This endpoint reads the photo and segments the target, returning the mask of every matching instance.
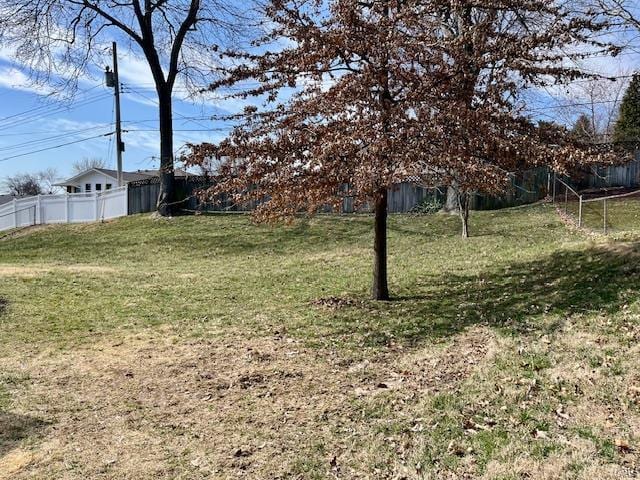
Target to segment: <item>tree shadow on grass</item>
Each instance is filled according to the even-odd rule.
[[[16,414],[4,411],[0,409],[0,459],[5,455],[18,446],[23,440],[31,440],[42,437],[44,428],[50,423],[33,417]]]
[[[504,329],[512,333],[550,333],[565,318],[573,314],[601,312],[612,314],[620,310],[622,306],[637,298],[640,291],[640,243],[599,247],[581,251],[565,250],[539,260],[509,264],[477,275],[448,274],[433,278],[433,282],[423,287],[403,286],[407,294],[388,303],[366,302],[339,310],[324,322],[330,334],[346,338],[355,334],[366,344],[375,345],[387,344],[392,341],[413,344],[433,338],[452,335],[472,325],[481,324]]]

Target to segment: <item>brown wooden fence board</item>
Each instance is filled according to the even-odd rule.
[[[542,199],[548,195],[549,169],[545,167],[539,167],[515,174],[511,179],[511,186],[504,195],[496,196],[475,194],[471,205],[473,210],[488,210],[511,207],[533,203]],[[202,202],[197,197],[198,191],[210,184],[202,177],[176,178],[177,197],[181,209],[195,211],[242,212],[254,210],[259,203],[254,201],[241,205],[234,204],[230,195],[220,195],[216,201]],[[600,167],[577,181],[575,186],[580,189],[591,188],[615,187],[640,188],[640,157],[629,164],[618,166]],[[389,189],[389,213],[409,213],[424,200],[435,197],[442,202],[447,188],[433,189],[405,181]],[[129,183],[129,213],[134,214],[155,211],[157,198],[159,193],[159,183],[158,178]],[[354,197],[344,196],[341,213],[352,213],[356,212]],[[363,213],[370,210],[365,205],[357,210]]]

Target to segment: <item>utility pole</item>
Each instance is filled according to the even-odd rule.
[[[114,88],[115,100],[115,123],[116,143],[117,165],[117,177],[118,187],[123,186],[122,163],[122,154],[125,149],[122,139],[120,101],[120,88],[118,72],[117,49],[116,41],[112,43],[113,65],[113,72],[110,71],[107,65],[105,73],[106,86]]]

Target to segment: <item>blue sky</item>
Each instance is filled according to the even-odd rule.
[[[70,176],[73,162],[86,157],[104,158],[110,166],[115,167],[114,135],[104,136],[113,131],[113,90],[105,86],[100,72],[105,66],[94,65],[94,78],[85,77],[80,80],[78,93],[72,101],[62,102],[50,99],[51,88],[46,85],[32,85],[19,65],[13,63],[10,56],[0,51],[0,166],[0,178],[20,172],[35,172],[48,168],[56,169],[61,178]],[[123,138],[126,145],[124,156],[124,170],[152,169],[158,166],[157,106],[150,73],[144,60],[134,57],[129,51],[120,52],[120,79],[123,86],[122,101]],[[219,141],[228,131],[230,124],[212,120],[210,116],[241,111],[245,103],[238,100],[211,97],[194,100],[186,99],[186,89],[178,82],[174,99],[174,141],[176,153],[186,142]],[[531,93],[530,101],[531,108],[539,108],[540,118],[548,119],[560,116],[554,105],[580,101],[580,92],[572,92],[565,87],[555,87]],[[598,57],[585,66],[590,70],[612,75],[629,74],[640,64],[640,57],[636,54],[628,52],[616,59]],[[49,148],[69,143],[59,148]]]
[[[73,162],[84,157],[97,157],[105,159],[111,165],[115,165],[114,135],[100,136],[113,131],[114,107],[113,90],[105,86],[101,77],[83,79],[73,100],[58,101],[48,97],[49,89],[46,85],[32,85],[18,66],[5,57],[0,63],[0,177],[20,172],[31,172],[54,167],[62,177],[71,172]],[[125,145],[124,166],[127,170],[147,169],[157,167],[158,145],[156,95],[143,62],[126,56],[119,62],[122,87],[121,106]],[[184,87],[177,86],[174,104],[175,150],[188,142],[215,141],[223,137],[230,124],[211,120],[211,116],[235,111],[242,106],[234,101],[206,99],[186,100]],[[70,142],[78,142],[55,149],[48,148]],[[42,152],[34,151],[48,149]]]

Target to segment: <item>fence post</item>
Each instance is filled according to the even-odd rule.
[[[578,227],[580,228],[582,227],[583,207],[583,197],[581,194],[579,197],[579,210],[578,223]]]
[[[35,224],[41,224],[42,222],[41,207],[41,195],[38,195],[37,198],[36,209],[34,221]]]
[[[70,196],[69,198],[69,193],[66,193],[65,198],[65,218],[64,216],[65,223],[69,223],[70,218],[69,211],[69,202]]]
[[[17,208],[17,200],[14,198],[12,202],[13,208],[13,227],[14,229],[18,227]]]
[[[604,210],[603,214],[604,220],[604,234],[606,235],[608,234],[608,230],[607,219],[608,213],[607,200],[606,197],[603,201],[604,205]]]
[[[129,214],[129,184],[125,182],[124,199],[124,216],[130,215]]]
[[[552,203],[555,203],[556,197],[556,183],[557,185],[556,177],[556,173],[554,170],[553,175],[553,188],[552,199]]]
[[[568,188],[566,184],[565,186],[565,214],[567,214],[568,210]]]
[[[94,196],[94,211],[95,221],[98,221],[99,219],[99,209],[98,194],[97,192],[93,194]]]

